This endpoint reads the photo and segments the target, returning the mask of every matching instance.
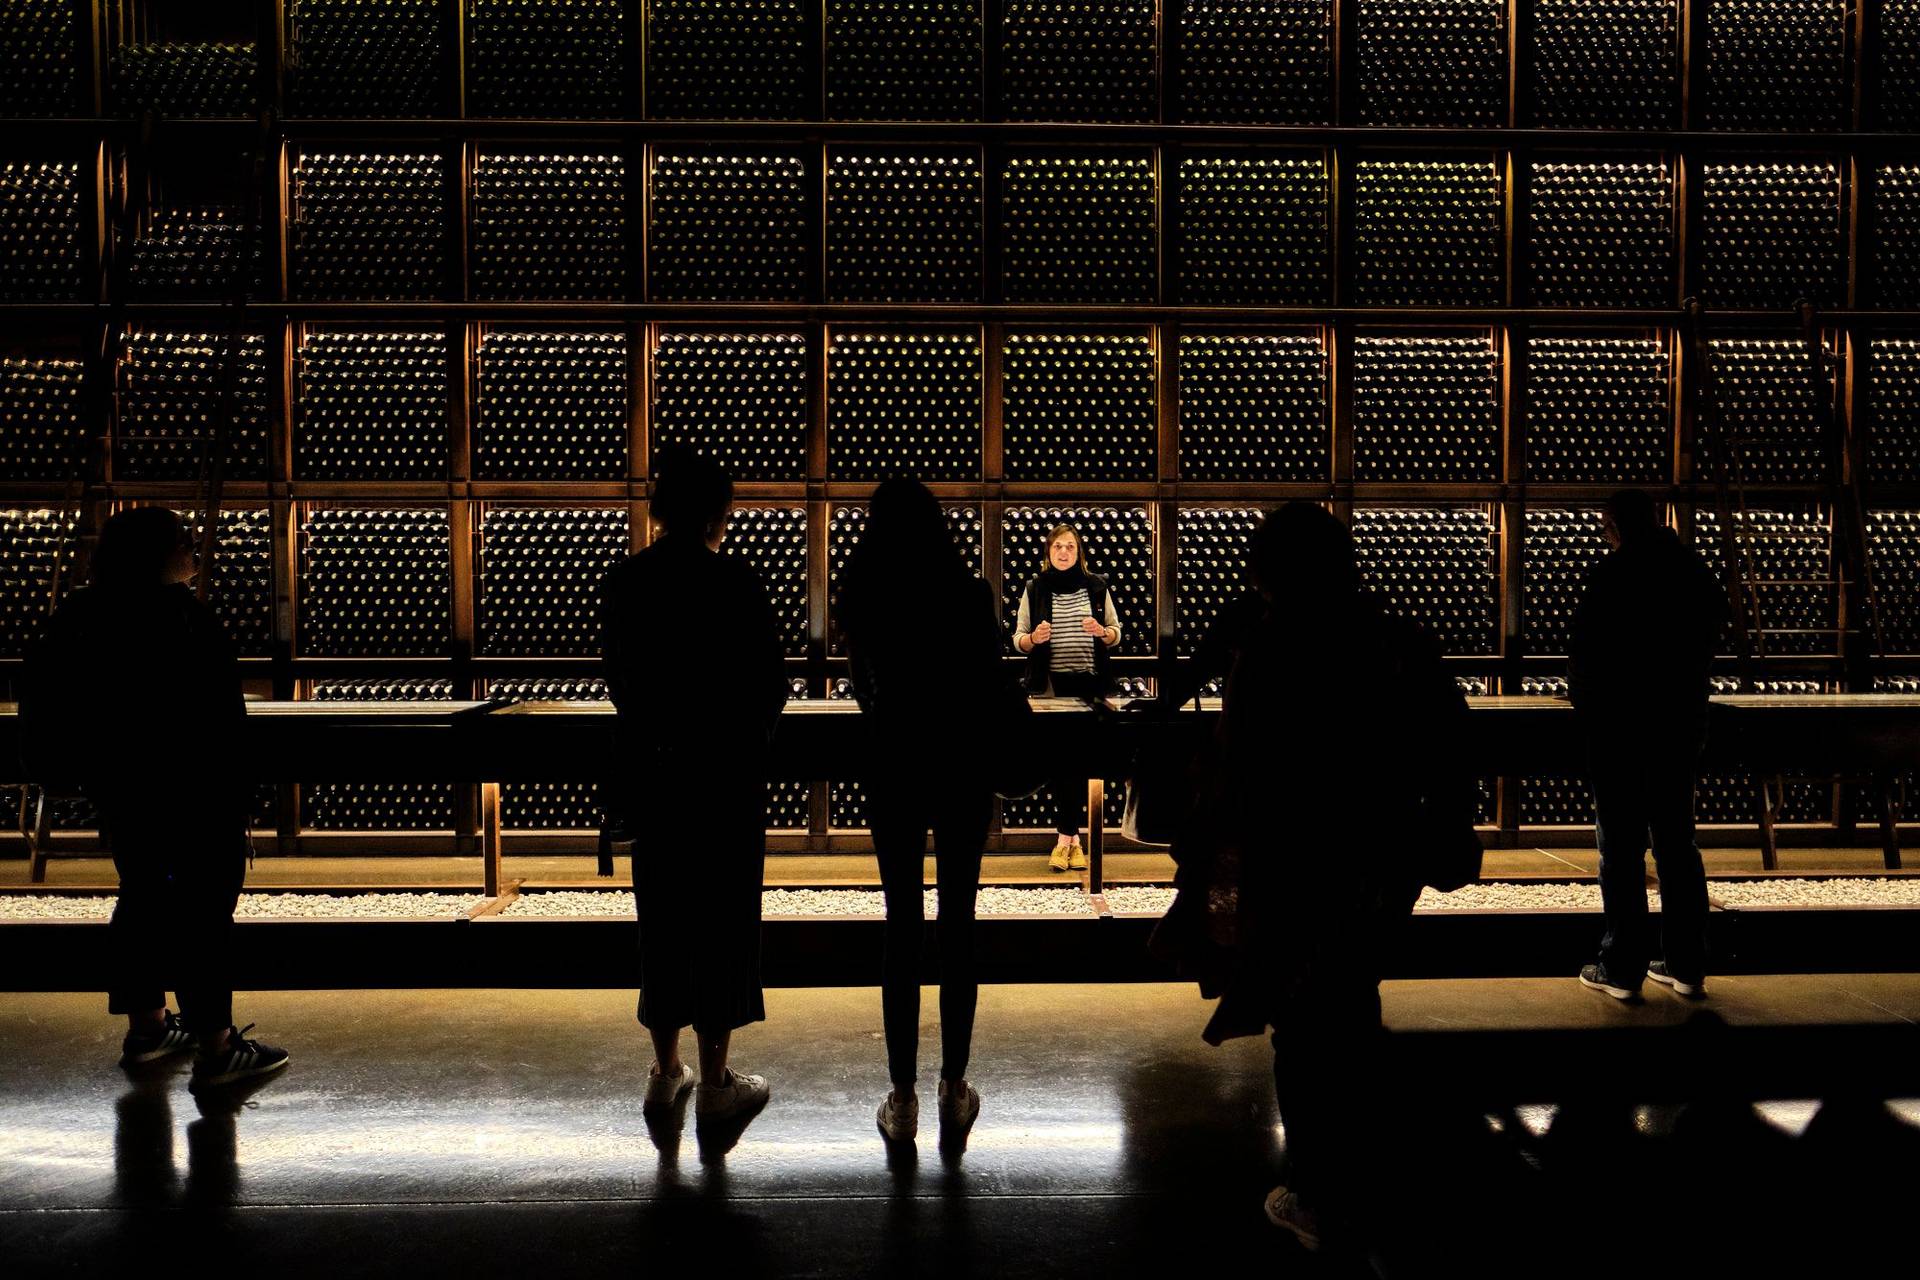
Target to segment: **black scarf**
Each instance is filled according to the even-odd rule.
[[[1080,563],[1076,563],[1070,570],[1058,570],[1050,564],[1041,572],[1038,579],[1041,589],[1050,595],[1070,594],[1077,591],[1087,591],[1091,596],[1091,586],[1088,575]]]

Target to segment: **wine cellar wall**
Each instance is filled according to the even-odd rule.
[[[134,503],[197,511],[215,439],[225,440],[213,602],[234,633],[253,691],[295,698],[598,697],[594,595],[604,568],[647,541],[651,461],[665,445],[693,445],[733,472],[740,504],[727,546],[768,581],[797,697],[845,696],[829,602],[874,484],[896,473],[931,483],[968,555],[1013,603],[1054,522],[1074,520],[1126,624],[1117,673],[1142,691],[1240,588],[1245,542],[1261,511],[1292,498],[1325,503],[1352,522],[1369,586],[1439,635],[1465,688],[1490,693],[1555,692],[1581,576],[1601,550],[1596,508],[1618,486],[1645,487],[1718,565],[1718,439],[1703,427],[1702,394],[1741,444],[1744,524],[1777,577],[1834,576],[1836,483],[1865,468],[1886,682],[1920,676],[1920,10],[1917,0],[915,0],[195,0],[13,0],[0,23],[0,680],[9,686],[76,549],[107,512]],[[433,785],[373,788],[313,781],[261,806],[277,832],[446,832],[468,800]],[[1780,625],[1808,632],[1766,673],[1780,690],[1830,688],[1838,601],[1806,588],[1777,602]],[[819,844],[865,823],[851,779],[775,787],[772,826]],[[1508,830],[1589,822],[1576,779],[1490,782],[1486,820]],[[508,790],[503,821],[521,833],[591,829],[594,779]],[[1816,786],[1793,801],[1795,820],[1831,822],[1838,793]],[[1007,829],[1047,825],[1044,800],[1007,808]],[[1702,812],[1748,823],[1731,791]],[[1828,421],[1863,444],[1855,456],[1832,449]]]

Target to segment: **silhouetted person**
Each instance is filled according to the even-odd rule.
[[[994,590],[964,564],[933,494],[917,482],[900,478],[883,483],[873,496],[867,528],[853,551],[835,612],[849,656],[854,690],[867,722],[869,758],[864,779],[887,906],[883,1006],[891,1090],[878,1109],[878,1126],[889,1141],[909,1142],[918,1129],[917,1071],[925,845],[931,827],[937,866],[942,1062],[938,1093],[943,1138],[963,1140],[979,1109],[979,1096],[966,1079],[977,996],[973,956],[975,899],[993,798],[988,766],[992,753],[1019,750],[1020,744],[994,741],[995,709],[1019,694],[1001,667],[1002,636]]]
[[[122,510],[106,523],[92,562],[92,581],[65,599],[28,659],[22,711],[40,777],[78,779],[96,807],[118,871],[119,891],[110,931],[110,1012],[129,1019],[121,1064],[134,1067],[198,1048],[191,1088],[217,1088],[279,1070],[289,1060],[283,1050],[245,1038],[232,1024],[233,915],[247,869],[250,783],[229,768],[244,728],[245,707],[235,652],[216,615],[186,585],[197,575],[192,540],[177,514],[163,507]],[[169,986],[180,1001],[177,1017],[165,1007]]]
[[[1318,505],[1291,503],[1266,518],[1251,544],[1251,575],[1268,609],[1245,639],[1229,677],[1214,753],[1196,812],[1174,849],[1179,895],[1154,941],[1220,1003],[1204,1034],[1210,1043],[1273,1029],[1276,1086],[1290,1169],[1289,1182],[1268,1196],[1268,1216],[1313,1248],[1326,1225],[1360,1224],[1370,1215],[1365,1195],[1377,1143],[1375,1112],[1381,1104],[1379,978],[1395,935],[1419,895],[1430,856],[1476,846],[1473,785],[1460,760],[1466,706],[1431,639],[1417,627],[1385,615],[1362,589],[1347,528]],[[1351,824],[1359,815],[1380,842],[1356,847]]]
[[[1580,982],[1619,999],[1634,998],[1648,975],[1684,995],[1703,994],[1707,967],[1708,901],[1701,855],[1695,840],[1694,805],[1699,763],[1706,736],[1710,669],[1727,611],[1721,588],[1700,558],[1659,521],[1652,500],[1639,491],[1621,491],[1607,501],[1604,529],[1612,550],[1591,569],[1574,617],[1571,644],[1571,694],[1585,739],[1596,815],[1600,882],[1607,925],[1597,963],[1582,968]],[[1661,959],[1653,957],[1645,889],[1645,857],[1650,840],[1662,891]]]
[[[1065,523],[1055,526],[1048,535],[1046,563],[1021,594],[1013,638],[1014,649],[1027,657],[1026,686],[1032,695],[1079,698],[1097,702],[1110,689],[1109,652],[1121,642],[1120,619],[1106,579],[1088,570],[1077,529]],[[1083,775],[1057,775],[1052,784],[1058,838],[1050,858],[1051,871],[1085,870],[1089,863],[1078,832],[1087,811],[1087,778]]]
[[[672,1107],[696,1083],[678,1052],[681,1029],[694,1028],[701,1063],[695,1113],[709,1122],[747,1116],[765,1104],[770,1092],[765,1078],[732,1071],[727,1064],[732,1031],[766,1017],[759,972],[768,743],[788,693],[775,619],[759,576],[744,561],[720,554],[732,498],[732,482],[720,467],[688,451],[663,459],[650,509],[662,532],[649,547],[611,571],[601,587],[605,675],[619,715],[621,797],[618,806],[634,838],[632,870],[640,937],[641,975],[638,1015],[655,1045],[644,1106],[651,1111]]]

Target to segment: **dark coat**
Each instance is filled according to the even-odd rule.
[[[27,769],[36,780],[79,782],[96,802],[110,806],[117,795],[169,795],[169,811],[211,810],[217,824],[241,820],[250,809],[251,783],[230,768],[244,726],[245,706],[236,653],[217,616],[183,584],[132,588],[85,587],[75,591],[61,605],[27,658],[21,708]]]
[[[1344,602],[1278,609],[1257,626],[1234,664],[1196,817],[1175,848],[1178,898],[1155,936],[1154,948],[1221,1002],[1204,1035],[1211,1042],[1264,1031],[1286,1001],[1307,988],[1376,983],[1394,932],[1419,895],[1426,857],[1436,848],[1478,840],[1474,834],[1475,790],[1457,749],[1465,734],[1466,704],[1425,631],[1383,614],[1361,594]]]
[[[1033,645],[1027,656],[1025,671],[1025,687],[1033,694],[1042,694],[1051,686],[1051,641]],[[1045,587],[1041,578],[1035,577],[1025,588],[1030,627],[1036,628],[1043,622],[1051,622],[1052,595]],[[1109,587],[1104,577],[1089,572],[1085,575],[1091,616],[1103,623],[1106,616]],[[1093,647],[1094,677],[1103,693],[1111,687],[1109,646],[1097,640]]]
[[[1668,728],[1690,734],[1704,729],[1711,666],[1729,612],[1724,591],[1698,555],[1669,530],[1664,529],[1610,553],[1590,569],[1573,621],[1570,651],[1570,689],[1573,702],[1590,730],[1629,729],[1638,732]]]

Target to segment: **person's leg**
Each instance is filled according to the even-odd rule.
[[[176,907],[186,928],[179,955],[180,971],[178,994],[183,1024],[198,1037],[203,1047],[213,1052],[225,1047],[233,1022],[233,973],[231,963],[235,908],[245,880],[247,851],[245,830],[230,830],[222,828],[201,831],[175,844],[172,868]]]
[[[729,1071],[728,1064],[731,1029],[702,1029],[696,1026],[695,1031],[699,1061],[700,1080],[716,1086],[726,1083]]]
[[[1683,982],[1695,982],[1706,977],[1709,904],[1703,864],[1695,833],[1695,799],[1698,753],[1689,749],[1660,760],[1648,773],[1648,814],[1652,848],[1662,897],[1661,938],[1668,971]]]
[[[970,792],[948,796],[937,818],[935,832],[939,910],[937,929],[940,964],[940,1006],[942,1029],[942,1079],[957,1082],[965,1080],[979,990],[974,965],[975,905],[991,806],[987,792]]]
[[[1645,879],[1645,858],[1648,841],[1648,821],[1642,772],[1635,761],[1612,757],[1631,749],[1622,745],[1594,761],[1590,776],[1596,816],[1596,835],[1599,854],[1598,875],[1606,924],[1598,959],[1608,981],[1620,987],[1635,988],[1642,983],[1650,956]]]
[[[893,785],[868,785],[874,840],[885,900],[885,945],[882,982],[883,1014],[890,1080],[901,1095],[912,1093],[916,1079],[920,1007],[920,962],[924,930],[924,866],[927,829],[920,806],[892,793]]]
[[[1359,974],[1302,989],[1277,1015],[1274,1035],[1276,1094],[1285,1135],[1289,1187],[1313,1213],[1350,1222],[1363,1218],[1370,1163],[1377,1156],[1379,1136],[1372,1117],[1384,1101],[1380,1089],[1384,1034],[1381,1029],[1378,988]]]
[[[683,1065],[680,1058],[680,1043],[682,1027],[649,1026],[647,1028],[654,1050],[654,1064],[662,1075],[673,1076],[679,1073]]]
[[[165,866],[154,846],[156,836],[129,806],[101,804],[101,808],[120,884],[108,932],[111,980],[108,996],[108,1013],[127,1017],[130,1033],[153,1033],[164,1025],[166,990],[155,978],[156,970],[165,972],[160,960],[172,951],[167,915],[169,888]]]

